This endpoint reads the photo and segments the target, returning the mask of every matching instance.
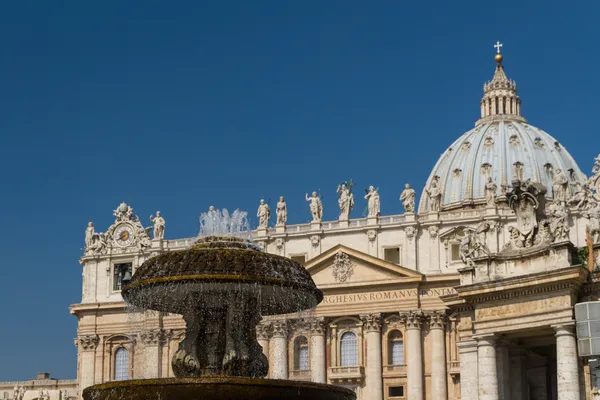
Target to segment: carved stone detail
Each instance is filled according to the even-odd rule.
[[[376,240],[377,236],[377,230],[373,229],[371,229],[367,231],[367,235],[369,242],[373,242]]]
[[[430,328],[433,329],[444,329],[445,326],[447,322],[447,316],[445,312],[443,311],[433,311],[429,313],[429,320]]]
[[[435,225],[428,227],[428,231],[431,238],[436,238],[439,232],[439,227]]]
[[[95,335],[86,335],[79,337],[79,346],[84,350],[95,350],[95,349],[99,343],[99,336],[94,334]]]
[[[368,314],[361,314],[360,317],[364,325],[365,330],[368,332],[380,332],[381,328],[382,317],[380,313],[372,313]]]
[[[407,329],[421,329],[423,321],[425,316],[421,309],[405,312],[401,312],[400,315],[401,320],[405,325]]]
[[[406,228],[405,227],[405,231],[406,237],[410,240],[408,241],[412,243],[412,239],[415,237],[416,233],[416,228],[411,226],[410,226]]]
[[[315,318],[310,321],[310,330],[312,335],[324,335],[327,333],[328,325],[327,321],[323,318]]]
[[[285,242],[283,238],[277,238],[275,241],[275,246],[278,252],[281,253],[283,249]]]
[[[273,328],[271,324],[263,321],[257,325],[256,330],[258,340],[269,340],[272,336],[273,332]]]
[[[312,235],[310,238],[311,243],[313,247],[315,247],[319,246],[320,242],[321,239],[319,235]]]
[[[334,262],[332,268],[332,274],[336,282],[345,282],[350,279],[354,272],[354,264],[346,253],[340,251],[335,255]]]
[[[407,213],[413,213],[415,209],[415,200],[416,194],[415,190],[411,188],[410,184],[406,183],[405,188],[401,194],[399,199],[402,203],[404,208]]]
[[[156,346],[164,344],[166,339],[166,335],[164,331],[160,329],[154,329],[150,330],[146,330],[141,332],[139,336],[143,344],[147,346]]]
[[[276,320],[271,323],[272,331],[272,337],[282,337],[287,338],[289,330],[288,321],[286,320]]]

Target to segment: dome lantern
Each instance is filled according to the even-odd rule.
[[[495,120],[504,120],[509,119],[523,122],[527,122],[521,115],[521,100],[517,93],[516,86],[516,82],[507,78],[502,63],[503,57],[499,50],[503,45],[499,41],[493,46],[498,50],[495,56],[496,68],[492,81],[484,83],[484,95],[480,102],[481,110],[481,117],[476,123],[476,125]]]

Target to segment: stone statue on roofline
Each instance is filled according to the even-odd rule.
[[[323,207],[321,199],[317,194],[317,192],[312,192],[312,195],[309,197],[307,192],[305,196],[306,201],[310,202],[309,207],[312,217],[312,222],[321,222],[323,215]]]
[[[400,195],[400,201],[404,202],[402,203],[404,208],[407,213],[413,213],[415,209],[415,200],[416,194],[415,190],[411,188],[410,184],[406,183],[405,188]]]
[[[554,201],[557,202],[566,203],[568,200],[568,180],[564,173],[563,173],[561,169],[557,169],[553,179],[553,193]]]
[[[269,207],[268,204],[266,204],[264,199],[261,199],[260,202],[257,212],[257,216],[259,219],[259,224],[258,228],[260,229],[264,229],[268,228],[268,223],[270,218],[271,212]]]
[[[374,188],[374,186],[370,186],[364,198],[368,201],[368,217],[376,217],[380,215],[380,197],[377,189]]]
[[[150,220],[153,224],[153,238],[156,239],[162,240],[164,239],[165,227],[166,224],[164,219],[161,215],[160,211],[158,211],[157,210],[155,218],[154,216],[150,216]]]
[[[284,196],[280,196],[280,199],[276,207],[276,216],[277,220],[276,225],[281,226],[285,225],[287,221],[287,206],[285,201]]]
[[[354,206],[354,197],[352,191],[352,183],[349,184],[345,183],[338,185],[336,192],[339,196],[338,201],[340,212],[339,221],[347,221]]]
[[[427,193],[429,197],[429,201],[430,211],[436,212],[440,211],[441,205],[441,198],[442,194],[439,185],[439,176],[434,176],[429,185],[426,189],[426,193]]]

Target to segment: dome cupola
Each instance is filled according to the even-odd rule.
[[[503,195],[513,179],[525,180],[530,179],[547,187],[547,197],[551,198],[554,176],[560,173],[565,176],[569,182],[569,192],[574,183],[584,183],[586,178],[568,151],[554,138],[546,132],[531,125],[521,115],[521,100],[517,94],[516,83],[506,77],[502,63],[503,57],[498,50],[503,45],[498,42],[495,46],[497,50],[495,57],[496,69],[492,80],[484,84],[484,93],[481,103],[481,117],[476,123],[474,129],[465,133],[447,148],[435,165],[428,179],[419,204],[419,213],[483,204],[486,202],[486,183],[491,182],[497,187],[496,196]],[[436,200],[431,199],[431,193],[436,193]]]

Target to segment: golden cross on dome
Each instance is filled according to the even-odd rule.
[[[503,47],[503,44],[498,41],[497,41],[495,45],[494,46],[497,50],[497,54],[500,54],[500,48]]]

